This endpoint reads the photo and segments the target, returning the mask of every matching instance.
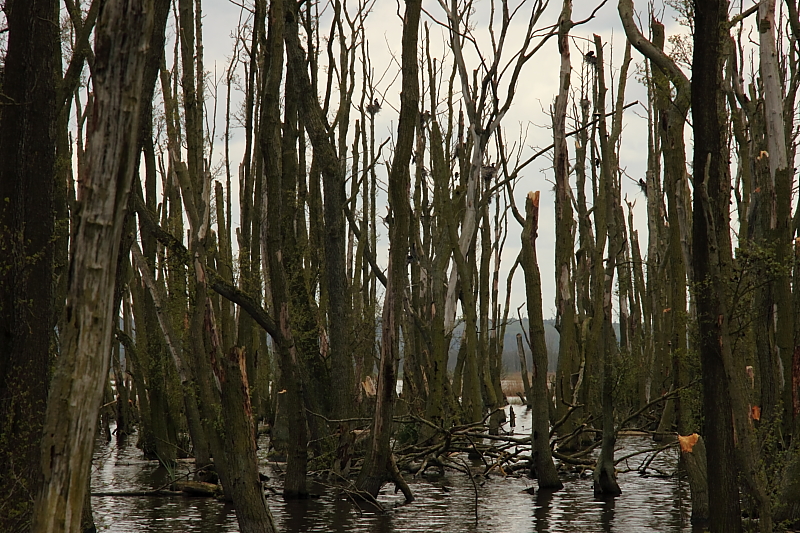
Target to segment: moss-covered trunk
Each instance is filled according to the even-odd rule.
[[[410,192],[410,173],[409,168],[418,118],[419,88],[417,56],[418,31],[422,0],[410,0],[406,5],[403,28],[402,47],[402,81],[401,104],[397,141],[389,179],[389,202],[392,219],[390,226],[390,249],[388,282],[384,305],[379,371],[375,413],[373,419],[371,440],[363,465],[356,482],[357,487],[375,497],[385,481],[394,481],[398,488],[402,489],[407,501],[413,500],[413,495],[401,476],[395,464],[390,445],[396,381],[396,370],[399,359],[399,329],[407,283],[407,265],[410,212],[409,198]]]
[[[550,400],[547,384],[547,374],[548,360],[542,311],[541,280],[536,252],[536,241],[538,230],[539,206],[539,191],[528,194],[526,201],[526,218],[521,237],[522,243],[522,264],[525,274],[525,281],[530,343],[533,359],[533,382],[530,388],[530,396],[529,401],[532,405],[532,456],[531,473],[535,475],[540,490],[558,490],[563,487],[552,459],[550,444],[549,406]]]
[[[55,324],[53,310],[54,240],[55,236],[56,126],[57,111],[54,107],[60,61],[58,22],[58,3],[51,0],[34,1],[8,1],[4,7],[8,34],[0,103],[0,196],[3,200],[0,210],[0,473],[0,529],[13,532],[27,530],[30,525],[33,497],[38,489],[41,473],[39,446],[45,415],[50,376],[51,342]]]

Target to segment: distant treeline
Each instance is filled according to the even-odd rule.
[[[528,328],[528,319],[523,317],[522,322],[516,319],[510,320],[506,328],[503,345],[502,365],[506,372],[512,373],[520,371],[520,364],[517,349],[516,336],[519,332],[527,336]],[[551,319],[544,321],[548,358],[548,372],[554,372],[557,366],[559,343],[559,335],[554,325],[555,321]],[[452,371],[455,367],[459,348],[464,329],[464,323],[460,322],[455,328],[449,354],[448,370]],[[524,341],[526,354],[530,361],[531,354],[528,343]]]

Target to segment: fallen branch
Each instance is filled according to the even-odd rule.
[[[553,451],[552,453],[555,458],[564,463],[576,465],[589,466],[595,466],[596,462],[593,460],[586,459],[582,459],[567,455],[561,453],[557,451]]]
[[[672,447],[676,447],[679,443],[676,441],[661,446],[638,451],[630,453],[615,460],[615,465],[621,462],[636,456],[648,453],[655,452],[654,457],[660,452]],[[648,464],[653,460],[651,459],[646,463]]]
[[[208,265],[203,265],[209,287],[220,295],[238,305],[279,344],[286,342],[276,322],[255,299],[221,277]],[[162,228],[154,215],[146,205],[142,197],[141,186],[137,185],[132,188],[134,207],[145,229],[149,232],[163,245],[184,265],[193,268],[192,254],[176,237]]]
[[[649,402],[623,420],[618,426],[618,431],[622,430],[626,423],[637,417],[655,404],[665,401],[677,395],[681,391],[693,386],[699,382],[699,377],[689,383],[671,391]]]

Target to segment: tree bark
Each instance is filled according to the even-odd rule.
[[[234,501],[238,525],[242,533],[274,533],[276,529],[273,518],[266,501],[258,470],[258,459],[256,453],[256,435],[250,396],[250,388],[247,376],[245,350],[240,347],[232,347],[228,353],[223,354],[219,361],[218,375],[222,388],[222,411],[225,417],[225,430],[222,438],[228,471],[225,488]]]
[[[385,299],[376,405],[373,420],[372,439],[356,483],[356,487],[376,497],[384,482],[393,481],[403,492],[408,502],[413,501],[413,495],[395,465],[390,443],[396,383],[396,370],[400,355],[399,331],[400,321],[404,308],[403,302],[407,283],[407,258],[409,249],[410,191],[410,164],[418,115],[419,88],[417,54],[418,32],[422,0],[409,0],[406,4],[403,27],[402,46],[402,80],[401,103],[397,140],[389,178],[389,199],[391,211],[389,273]]]
[[[690,483],[692,504],[691,523],[696,526],[708,527],[709,523],[708,473],[706,448],[702,437],[699,437],[697,441],[690,450],[681,450],[680,460],[688,475]]]
[[[571,378],[580,374],[581,362],[578,347],[578,334],[575,309],[575,294],[571,271],[574,248],[573,228],[575,224],[570,194],[568,153],[565,139],[555,139],[554,167],[556,187],[555,218],[555,253],[556,327],[560,333],[558,365],[556,381],[556,403],[558,419],[563,418],[572,404],[577,403],[576,385]],[[569,94],[571,70],[569,38],[569,32],[572,26],[571,16],[572,2],[565,0],[559,20],[558,44],[561,57],[559,91],[554,112],[554,137],[560,131],[566,131],[557,125],[565,120]],[[577,419],[583,412],[579,411],[572,414],[570,418],[561,428],[560,433],[571,434],[577,427]],[[565,450],[575,446],[577,442],[573,440],[564,443]]]
[[[4,7],[8,29],[8,44],[0,90],[0,248],[0,473],[0,529],[11,532],[24,531],[30,527],[34,496],[38,490],[41,473],[40,456],[40,440],[47,402],[54,321],[53,303],[54,249],[54,186],[56,182],[56,111],[54,105],[61,53],[58,26],[58,2],[51,0],[9,0]]]
[[[528,194],[526,201],[526,214],[525,223],[522,233],[522,264],[525,274],[526,295],[529,326],[529,335],[533,360],[533,382],[529,392],[532,397],[532,451],[533,459],[530,469],[538,481],[539,490],[560,490],[563,486],[553,462],[550,445],[549,402],[549,394],[547,386],[547,376],[548,360],[542,311],[541,282],[536,251],[536,240],[538,232],[539,191]]]
[[[75,532],[79,530],[98,415],[108,370],[108,360],[111,346],[114,276],[123,225],[136,157],[136,136],[142,102],[144,69],[146,44],[154,27],[153,0],[120,0],[107,2],[101,12],[95,32],[94,115],[90,124],[86,162],[87,174],[78,193],[81,210],[77,219],[67,299],[65,331],[60,335],[62,348],[49,398],[42,447],[43,484],[35,502],[33,532]]]
[[[727,155],[722,153],[723,124],[721,118],[723,40],[727,34],[727,0],[694,0],[695,20],[692,87],[692,112],[694,135],[694,157],[693,264],[695,282],[699,285],[696,293],[703,389],[703,407],[708,465],[708,478],[715,481],[709,484],[709,518],[712,532],[742,532],[737,475],[738,470],[735,458],[731,400],[723,359],[723,350],[730,349],[724,300],[726,291],[720,270],[720,254],[730,252],[730,241],[720,234],[729,230],[727,219],[730,185],[725,163]]]

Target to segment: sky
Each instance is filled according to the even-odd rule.
[[[521,131],[525,133],[523,159],[552,143],[549,110],[556,96],[560,61],[555,39],[551,39],[523,68],[513,105],[503,122],[504,135],[508,143],[519,140]],[[366,34],[378,89],[385,103],[377,118],[376,129],[377,143],[395,135],[399,105],[400,79],[397,75],[401,44],[403,4],[392,0],[376,0],[366,22]],[[635,80],[635,65],[643,60],[634,49],[625,102],[642,102],[624,112],[620,166],[631,179],[623,179],[623,196],[636,203],[635,224],[642,247],[646,246],[646,198],[634,182],[645,174],[647,152],[646,95],[644,87]],[[541,190],[539,234],[537,248],[542,284],[544,318],[549,318],[555,315],[554,269],[554,198],[551,160],[548,154],[537,159],[523,171],[515,187],[515,200],[520,209],[524,208],[525,197],[529,191]],[[594,19],[571,31],[572,85],[578,85],[583,53],[588,50],[594,33],[602,35],[607,62],[612,61],[606,72],[614,78],[607,80],[609,91],[615,90],[625,41],[615,3],[611,0],[598,10]],[[231,0],[204,0],[203,5],[204,65],[212,80],[222,76],[231,57],[234,36],[238,23],[250,15]],[[439,23],[447,19],[437,0],[424,0],[422,22],[430,27],[433,56],[449,60],[442,48],[448,38]],[[500,299],[505,300],[505,279],[519,251],[519,234],[521,229],[512,217],[501,266]],[[487,29],[490,0],[476,0],[473,33],[484,55],[491,55]],[[519,9],[507,43],[505,56],[510,58],[521,43],[521,36],[535,2],[527,1]],[[224,81],[218,85],[214,166],[223,152],[221,133],[224,129],[225,88]],[[523,274],[518,270],[512,288],[510,316],[515,316],[517,308],[525,303]],[[230,144],[232,167],[236,168],[244,150],[244,134],[242,128],[234,128]],[[586,19],[601,2],[592,0],[575,0],[572,20]],[[562,3],[556,1],[547,6],[536,27],[543,30],[557,21]],[[379,264],[385,268],[388,256],[387,229],[379,224],[382,238],[377,253]],[[674,13],[668,11],[661,16],[668,35],[685,31],[674,19]],[[475,54],[466,50],[466,62],[470,70],[478,65]],[[231,108],[236,110],[244,95],[234,89]],[[208,101],[209,124],[213,127],[213,101]],[[570,157],[574,157],[574,141],[568,141]],[[647,5],[640,0],[635,7],[641,11]],[[385,165],[379,167],[385,182]],[[378,199],[379,205],[386,200],[383,193]],[[354,2],[349,2],[351,12],[355,11]],[[233,212],[234,226],[239,213]],[[170,31],[174,34],[174,23],[170,22]],[[512,0],[512,8],[520,4]],[[377,213],[386,212],[380,206]]]

